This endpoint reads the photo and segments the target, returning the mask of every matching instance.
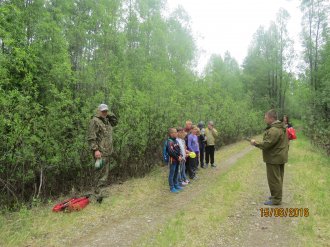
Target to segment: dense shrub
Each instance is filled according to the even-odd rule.
[[[119,1],[77,1],[38,0],[33,1],[0,1],[0,8],[0,142],[0,206],[10,206],[35,199],[43,199],[69,192],[72,188],[81,189],[90,185],[93,162],[86,140],[88,122],[95,112],[97,105],[103,102],[109,104],[119,119],[119,124],[114,131],[114,153],[111,161],[112,179],[143,175],[161,160],[161,146],[169,127],[181,125],[189,118],[195,122],[213,120],[220,133],[219,146],[260,131],[262,114],[252,106],[250,97],[243,89],[238,65],[223,78],[211,77],[207,70],[205,76],[197,76],[192,69],[197,52],[186,13],[180,8],[165,19],[163,15],[164,1]],[[236,87],[230,87],[234,79]]]

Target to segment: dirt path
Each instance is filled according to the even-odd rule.
[[[180,193],[180,196],[174,195],[169,193],[166,186],[160,195],[155,198],[141,202],[139,202],[122,215],[114,215],[105,217],[103,224],[88,230],[84,235],[84,238],[77,239],[71,242],[70,246],[130,246],[133,242],[146,233],[155,229],[165,222],[169,218],[174,215],[177,210],[183,207],[205,190],[205,183],[203,183],[201,177],[201,180],[194,181],[192,185],[186,188],[184,192]],[[227,171],[230,167],[234,165],[236,161],[244,156],[252,150],[252,147],[247,147],[229,158],[219,163],[217,168],[211,172],[209,167],[209,170],[200,172],[203,174],[207,171],[208,175],[207,180],[218,177],[221,174]]]
[[[166,184],[166,177],[164,177],[164,189],[153,196],[147,196],[141,201],[139,201],[126,211],[116,215],[112,215],[104,216],[103,223],[96,226],[92,226],[82,235],[85,237],[74,240],[69,246],[131,246],[137,243],[136,241],[147,235],[152,237],[167,223],[168,219],[175,217],[176,212],[185,207],[204,192],[208,190],[220,175],[226,172],[240,160],[255,148],[244,145],[219,163],[217,169],[200,170],[200,179],[195,181],[182,192],[180,196],[169,193]],[[227,246],[299,246],[299,239],[297,239],[291,230],[298,224],[299,218],[281,217],[261,217],[261,208],[276,208],[263,206],[262,202],[266,200],[269,195],[269,190],[267,185],[265,164],[262,162],[261,155],[255,155],[253,170],[252,174],[255,179],[249,179],[249,191],[241,194],[238,200],[232,206],[230,213],[225,221],[214,230],[214,234],[205,242],[200,246],[208,246],[212,247]],[[291,179],[293,168],[290,163],[285,166],[284,193],[282,208],[290,208],[294,207],[293,194],[294,186]],[[167,174],[164,170],[163,174]]]
[[[330,231],[328,221],[329,189],[329,159],[316,151],[303,136],[300,142],[294,142],[290,148],[290,162],[285,166],[283,208],[308,208],[310,212],[309,218],[297,217],[261,217],[260,209],[273,209],[277,207],[267,207],[262,204],[269,196],[265,167],[260,150],[254,148],[244,141],[225,147],[216,153],[217,168],[202,169],[198,173],[199,179],[194,181],[179,194],[170,194],[167,183],[168,167],[155,167],[146,177],[129,179],[121,184],[114,184],[107,188],[109,196],[102,204],[92,203],[82,211],[68,214],[54,214],[51,210],[51,205],[23,211],[6,219],[1,232],[0,245],[5,246],[103,246],[127,246],[164,247],[173,246],[180,247],[257,246],[329,246]]]

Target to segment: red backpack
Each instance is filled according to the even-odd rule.
[[[74,198],[68,199],[60,203],[55,205],[52,210],[55,212],[65,211],[67,212],[78,211],[86,207],[89,203],[90,202],[88,197],[84,196],[86,197]]]
[[[288,128],[287,129],[287,135],[289,140],[293,140],[297,139],[296,133],[294,128],[292,127]]]

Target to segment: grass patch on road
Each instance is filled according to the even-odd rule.
[[[213,238],[216,231],[222,223],[228,220],[228,216],[233,214],[232,210],[236,205],[242,195],[249,190],[254,178],[253,174],[254,168],[260,164],[260,152],[253,150],[242,158],[238,160],[232,168],[219,176],[203,181],[208,184],[204,192],[179,211],[162,226],[154,231],[149,233],[136,242],[135,246],[204,246],[209,240]]]

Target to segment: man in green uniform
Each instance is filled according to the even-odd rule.
[[[99,166],[100,167],[95,167],[96,171],[95,170],[94,192],[96,195],[98,202],[102,201],[101,187],[106,186],[109,174],[110,155],[111,155],[113,149],[112,138],[112,131],[114,126],[116,126],[118,121],[116,116],[112,113],[109,113],[108,105],[104,104],[100,104],[98,108],[98,113],[91,119],[89,127],[88,136],[88,142],[94,158]]]
[[[284,176],[284,165],[288,160],[288,140],[285,127],[282,122],[277,120],[277,114],[275,110],[269,110],[265,115],[265,122],[267,125],[262,141],[251,140],[251,144],[261,149],[263,153],[263,159],[266,164],[267,170],[267,177],[271,195],[269,198],[270,199],[263,204],[267,205],[280,205],[282,201],[283,178]]]

